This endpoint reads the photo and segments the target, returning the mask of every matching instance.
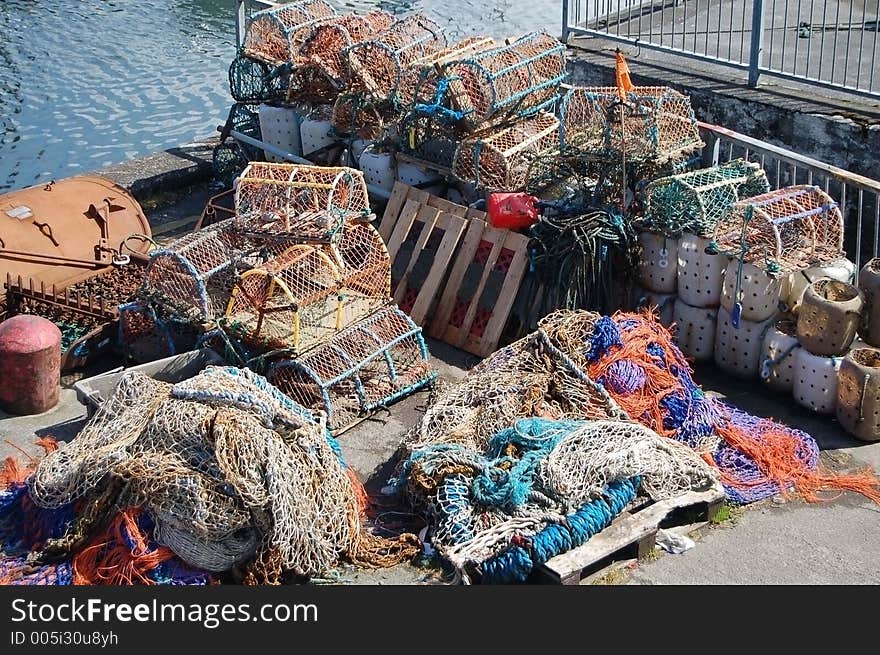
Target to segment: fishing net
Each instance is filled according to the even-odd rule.
[[[565,77],[565,46],[554,37],[544,32],[532,32],[521,37],[511,43],[476,53],[467,58],[446,64],[442,70],[447,82],[451,105],[460,112],[461,118],[471,130],[492,119],[515,116],[520,118],[551,110],[556,101],[558,88]]]
[[[613,160],[627,159],[665,161],[682,159],[703,147],[689,98],[669,87],[635,87],[622,103],[616,87],[573,87],[560,101],[560,142],[563,149],[576,148]]]
[[[351,480],[320,423],[251,371],[210,366],[199,376],[173,386],[130,372],[123,376],[113,394],[75,439],[44,459],[28,482],[30,496],[42,507],[57,507],[82,497],[90,498],[115,482],[123,485],[113,503],[116,507],[141,506],[155,524],[154,538],[194,567],[209,571],[225,571],[269,548],[278,554],[282,568],[306,576],[328,569],[342,554],[354,550],[359,530],[358,508]]]
[[[408,65],[447,47],[447,42],[440,27],[433,21],[416,12],[395,22],[386,30],[376,35],[373,39],[354,44],[345,51],[347,62],[346,89],[348,93],[357,93],[376,101],[390,101],[396,94]]]
[[[258,12],[252,16],[247,25],[243,48],[246,55],[273,65],[292,63],[296,60],[300,48],[317,24],[336,16],[336,10],[324,0],[306,0],[301,2],[287,3]]]
[[[358,418],[387,405],[431,383],[436,375],[428,365],[429,356],[419,327],[394,305],[379,310],[338,333],[326,344],[313,349],[296,359],[284,358],[274,363],[269,375],[272,383],[303,407],[326,414],[328,427],[336,433],[352,425]]]
[[[642,222],[645,227],[662,233],[673,238],[687,232],[707,237],[712,235],[716,226],[730,206],[740,200],[769,192],[769,184],[764,170],[757,164],[741,159],[735,159],[718,166],[656,179],[648,185],[646,190],[647,206]]]
[[[559,122],[552,114],[541,113],[513,125],[468,138],[460,142],[454,155],[452,173],[460,181],[493,191],[513,191],[522,189],[526,183],[531,161],[543,151],[557,147]]]
[[[345,220],[370,215],[370,205],[363,174],[355,169],[340,167],[328,167],[259,162],[250,164],[240,176],[235,196],[236,227],[245,230],[256,229],[262,232],[319,239],[330,239],[338,235]]]
[[[843,218],[838,204],[817,186],[799,185],[781,189],[742,200],[731,205],[716,225],[713,238],[719,250],[745,262],[764,268],[771,274],[786,273],[812,266],[827,264],[843,257]]]

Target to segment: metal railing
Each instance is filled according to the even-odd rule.
[[[562,38],[566,42],[570,34],[587,34],[737,68],[748,72],[748,81],[751,86],[757,85],[760,75],[765,74],[876,97],[880,96],[879,43],[880,0],[562,0]]]
[[[856,273],[869,258],[880,256],[878,249],[880,234],[880,182],[858,175],[780,147],[716,126],[700,122],[699,126],[702,138],[707,145],[703,152],[703,165],[710,166],[741,158],[760,164],[766,172],[771,188],[775,189],[797,184],[812,184],[821,188],[838,202],[843,213],[845,230],[844,245],[848,256],[856,265]]]

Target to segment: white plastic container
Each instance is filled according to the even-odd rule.
[[[302,143],[300,127],[302,116],[292,108],[262,104],[259,107],[259,123],[262,140],[266,143],[284,151],[302,157]],[[285,160],[268,152],[263,151],[268,162],[280,162]]]
[[[720,300],[727,259],[723,255],[705,253],[706,248],[709,244],[710,240],[691,234],[685,234],[679,239],[677,263],[677,288],[679,299],[693,307],[718,307]]]
[[[370,149],[366,149],[362,154],[359,161],[359,165],[362,172],[367,183],[386,190],[390,192],[393,188],[395,180],[395,172],[394,168],[395,160],[394,155],[390,153],[375,152]]]
[[[686,356],[697,361],[707,361],[713,359],[718,308],[694,307],[686,303],[679,297],[674,304],[674,321],[676,325],[674,336],[679,347]]]
[[[301,123],[300,127],[301,137],[301,144],[303,156],[307,156],[319,150],[336,142],[336,138],[330,121],[312,118],[304,118]]]
[[[756,266],[742,261],[742,270],[740,274],[740,260],[734,259],[727,264],[724,275],[720,303],[729,313],[733,314],[735,303],[740,302],[742,306],[740,318],[748,321],[757,322],[764,321],[776,315],[779,310],[780,299],[785,297],[788,289],[789,280],[787,276],[775,278]],[[736,284],[740,277],[738,290]]]
[[[356,139],[351,142],[351,149],[352,157],[355,162],[359,161],[361,156],[365,150],[376,141],[370,140]]]
[[[678,241],[648,231],[639,233],[638,238],[642,251],[640,262],[641,283],[647,290],[663,294],[673,294],[676,290],[678,255]]]
[[[398,162],[397,169],[397,180],[403,183],[411,186],[422,185],[434,185],[442,182],[442,177],[436,173],[432,173],[420,167],[408,162]]]
[[[826,277],[843,282],[851,282],[855,271],[855,265],[847,259],[841,259],[828,264],[792,272],[790,276],[788,293],[785,299],[789,311],[796,314],[802,301],[805,290],[814,281]]]
[[[758,377],[763,340],[766,332],[773,323],[773,318],[758,322],[741,320],[738,328],[733,327],[730,314],[726,308],[722,306],[718,311],[714,349],[714,360],[717,366],[724,371],[741,378],[753,379]]]
[[[762,381],[769,387],[779,391],[792,392],[795,374],[794,359],[794,352],[800,345],[795,335],[795,323],[790,320],[781,320],[768,330],[763,340],[761,357],[760,374]]]
[[[838,375],[842,358],[836,357],[826,357],[814,355],[804,348],[798,348],[794,353],[794,364],[795,374],[793,388],[793,395],[796,402],[806,408],[821,414],[832,414],[835,410],[837,397]]]
[[[655,307],[660,322],[663,326],[668,328],[672,323],[674,318],[674,307],[677,296],[674,294],[661,294],[650,291],[641,287],[636,287],[636,304],[638,308]]]

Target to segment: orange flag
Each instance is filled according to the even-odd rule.
[[[634,86],[631,81],[628,66],[619,49],[616,54],[616,65],[615,69],[616,75],[616,84],[619,97],[622,102],[626,100],[627,94],[633,90]]]

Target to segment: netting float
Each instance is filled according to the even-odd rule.
[[[395,306],[388,306],[345,329],[326,344],[296,359],[286,358],[275,363],[268,374],[271,382],[288,396],[308,409],[326,413],[328,427],[335,433],[352,425],[359,417],[391,403],[431,383],[437,375],[428,365],[429,354],[419,327],[405,314]]]

